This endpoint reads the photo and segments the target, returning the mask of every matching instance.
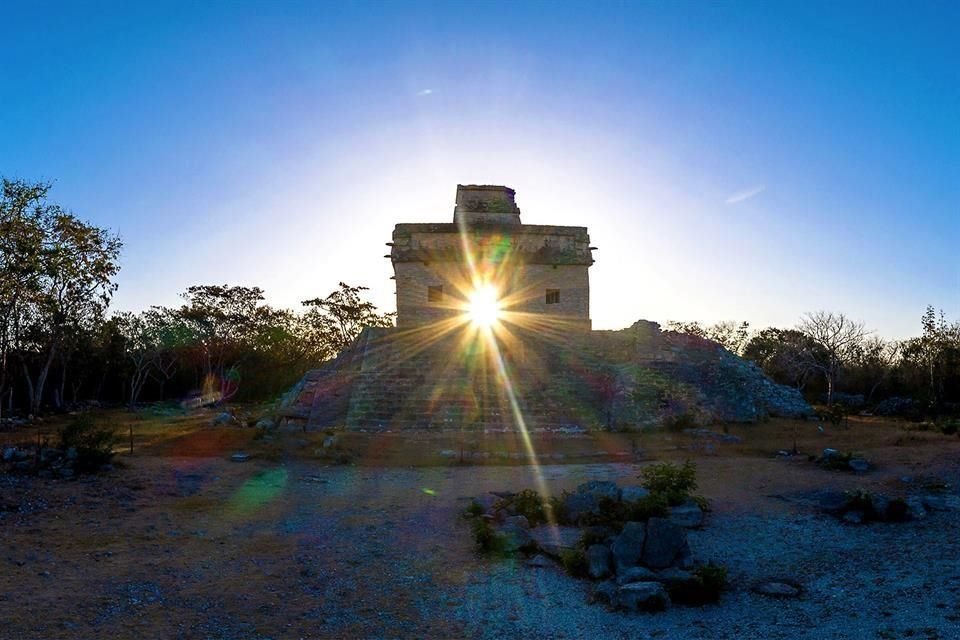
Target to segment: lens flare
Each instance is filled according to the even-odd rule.
[[[487,328],[491,327],[497,323],[500,317],[501,305],[495,288],[490,285],[482,285],[474,290],[469,296],[467,312],[472,323],[479,328]]]

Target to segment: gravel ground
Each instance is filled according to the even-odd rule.
[[[157,459],[110,479],[45,486],[34,480],[15,482],[2,497],[6,505],[28,495],[27,510],[0,513],[8,561],[0,572],[0,638],[530,638],[960,638],[960,513],[938,513],[921,522],[852,527],[765,494],[769,479],[796,472],[763,460],[756,475],[747,462],[729,461],[701,465],[701,477],[714,477],[715,495],[704,481],[704,494],[721,496],[705,528],[689,535],[695,557],[728,565],[732,587],[719,604],[702,608],[675,608],[660,614],[617,614],[587,602],[589,584],[569,578],[554,568],[530,569],[514,561],[496,561],[476,556],[466,523],[458,516],[471,497],[486,491],[537,488],[538,480],[532,467],[457,467],[409,468],[321,467],[304,461],[232,463],[218,458],[187,462]],[[589,479],[633,480],[638,468],[630,464],[541,466],[542,479],[554,493]],[[752,583],[763,576],[788,576],[803,585],[804,594],[796,600],[772,600],[750,592]],[[741,468],[742,490],[722,489],[709,464]],[[804,468],[802,478],[824,484],[840,476]],[[737,490],[751,499],[736,500]]]

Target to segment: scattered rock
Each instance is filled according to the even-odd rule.
[[[338,441],[337,436],[333,435],[329,435],[324,438],[322,445],[323,449],[329,449],[337,445]],[[442,456],[444,452],[441,452]]]
[[[674,564],[683,554],[688,553],[688,547],[685,530],[669,520],[661,518],[649,518],[646,529],[646,539],[642,556],[643,563],[652,568],[665,568]]]
[[[663,585],[658,582],[636,582],[623,585],[617,590],[615,607],[629,611],[662,611],[670,607],[670,599]]]
[[[527,560],[526,566],[534,568],[545,568],[554,566],[554,562],[546,556],[542,554],[538,554]]]
[[[648,489],[640,486],[626,486],[621,489],[621,500],[625,503],[634,503],[646,498],[650,493]]]
[[[268,417],[264,417],[256,422],[255,427],[259,429],[267,430],[271,430],[276,427],[276,423],[272,418]]]
[[[910,518],[916,520],[920,520],[926,518],[927,512],[924,506],[923,501],[920,497],[912,496],[904,499],[907,508],[907,512]]]
[[[842,518],[845,523],[851,524],[858,525],[863,523],[865,519],[865,515],[862,511],[856,510],[852,510],[845,513]]]
[[[960,510],[960,496],[952,495],[938,495],[933,494],[926,495],[921,498],[923,504],[926,509],[930,511],[953,511]]]
[[[506,518],[503,525],[499,531],[504,537],[504,550],[509,553],[515,552],[529,545],[531,541],[531,536],[528,530],[529,526],[526,516],[513,516]]]
[[[543,525],[529,530],[528,534],[543,552],[554,557],[559,557],[562,551],[575,548],[581,537],[581,529],[574,527],[551,525]]]
[[[822,453],[822,459],[827,460],[840,457],[840,453],[837,449],[829,448],[825,448]]]
[[[9,462],[13,460],[16,452],[17,451],[15,447],[7,447],[3,449],[2,458],[4,462]]]
[[[667,568],[658,572],[658,580],[664,583],[668,589],[696,584],[698,581],[695,575],[691,572],[677,568]]]
[[[646,526],[641,522],[628,522],[612,544],[611,548],[617,573],[621,573],[639,563],[643,554],[646,537]]]
[[[702,526],[704,521],[704,512],[695,501],[689,499],[681,505],[670,508],[669,517],[670,521],[684,528],[698,528]]]
[[[848,465],[850,469],[857,473],[863,473],[867,472],[870,468],[870,464],[866,460],[862,458],[853,458],[848,461]]]
[[[597,602],[604,603],[612,607],[615,606],[618,590],[617,584],[611,580],[597,584],[594,588],[592,596],[592,601]]]
[[[769,597],[776,598],[793,598],[797,597],[801,594],[802,590],[798,584],[791,580],[779,579],[774,578],[762,580],[754,585],[752,589],[755,593]]]
[[[603,579],[611,575],[611,554],[610,550],[606,545],[600,544],[595,544],[588,547],[585,553],[588,566],[588,573],[591,578],[598,579]]]
[[[616,580],[618,585],[628,584],[634,582],[645,582],[658,581],[661,579],[659,575],[651,570],[641,566],[635,566],[618,573]]]
[[[230,456],[231,461],[238,462],[244,462],[249,460],[250,458],[249,454],[242,452],[236,452]]]
[[[440,456],[446,458],[453,458],[457,455],[455,451],[451,450],[440,450]],[[327,439],[325,439],[324,444],[325,448],[327,445]]]
[[[231,413],[227,412],[221,412],[214,417],[212,421],[213,426],[235,425],[239,424],[237,420]]]

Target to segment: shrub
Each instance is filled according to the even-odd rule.
[[[727,570],[725,566],[711,563],[695,569],[692,579],[679,582],[673,585],[668,589],[671,599],[676,603],[698,606],[719,601],[721,592],[726,588],[727,580]]]
[[[937,426],[940,432],[946,435],[954,435],[960,432],[960,419],[955,418],[944,421]]]
[[[513,509],[517,515],[522,515],[526,517],[530,526],[536,526],[547,521],[547,512],[545,506],[544,499],[534,490],[527,489],[520,492],[515,495],[509,500],[509,504]]]
[[[569,513],[566,504],[567,497],[570,495],[570,492],[564,490],[559,496],[552,496],[548,502],[551,513],[556,523],[561,524],[570,524],[569,519]]]
[[[721,592],[727,588],[727,568],[722,565],[711,562],[706,565],[701,566],[695,571],[695,575],[703,582],[703,592],[705,597],[704,602],[718,602]]]
[[[88,414],[81,414],[76,417],[59,432],[60,446],[63,450],[75,449],[77,453],[75,468],[78,472],[90,472],[97,471],[101,466],[110,462],[114,456],[113,447],[119,440],[113,429],[99,428],[92,416]]]
[[[569,575],[576,577],[586,577],[588,573],[588,565],[584,551],[579,548],[561,550],[560,556],[561,564]]]
[[[876,510],[873,503],[872,495],[867,491],[863,489],[856,489],[845,492],[845,500],[844,511],[862,511],[867,518],[872,518],[876,516]]]
[[[670,506],[681,504],[688,499],[697,487],[695,463],[688,460],[681,466],[668,462],[652,464],[641,470],[642,485],[652,493],[664,497]]]
[[[471,530],[476,544],[479,550],[485,553],[503,553],[506,548],[506,537],[497,532],[489,521],[482,517],[476,517],[471,520]]]
[[[466,517],[481,517],[484,513],[484,509],[482,505],[474,499],[466,509],[464,515]]]

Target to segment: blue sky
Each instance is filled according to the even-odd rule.
[[[822,309],[846,312],[887,337],[915,335],[927,303],[960,317],[960,43],[960,5],[953,3],[684,3],[289,3],[285,2],[119,3],[17,3],[4,7],[0,34],[0,175],[56,182],[52,197],[86,219],[119,232],[126,244],[115,307],[131,309],[178,302],[178,294],[193,283],[259,284],[274,304],[288,306],[332,291],[340,280],[368,286],[380,307],[393,309],[393,285],[385,245],[396,222],[448,221],[457,182],[512,185],[526,223],[587,225],[598,249],[591,277],[594,327],[619,328],[639,319],[748,319],[755,326],[793,326],[804,312]]]

